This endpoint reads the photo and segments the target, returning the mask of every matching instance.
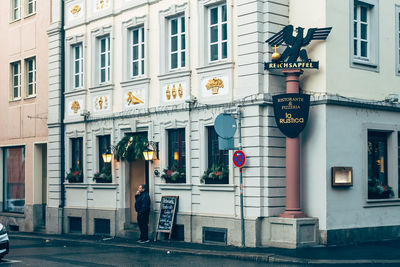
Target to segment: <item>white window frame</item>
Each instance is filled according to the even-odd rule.
[[[21,0],[11,0],[11,15],[12,21],[15,21],[21,19]]]
[[[231,30],[232,20],[232,0],[227,0],[223,1],[219,0],[198,0],[199,22],[199,47],[198,60],[200,67],[204,67],[218,63],[232,62],[232,34]],[[227,19],[226,23],[227,27],[227,54],[226,58],[221,58],[219,55],[217,60],[210,61],[210,8],[214,8],[217,6],[221,6],[226,5],[226,11]]]
[[[72,52],[73,56],[72,61],[72,87],[75,89],[83,88],[84,70],[83,66],[84,62],[83,51],[83,43],[79,43],[72,46]],[[78,48],[79,52],[79,57],[77,57],[76,49]],[[78,64],[78,73],[76,70],[76,64]],[[78,84],[78,86],[76,85],[77,79],[79,79]]]
[[[91,62],[92,70],[90,71],[91,75],[91,86],[94,88],[99,86],[108,84],[112,83],[113,77],[113,29],[111,25],[109,25],[94,29],[91,33]],[[105,68],[107,77],[105,82],[101,82],[101,67],[100,69],[101,63],[100,56],[101,52],[100,41],[104,38],[109,38],[109,60],[106,62],[110,64],[108,66],[106,63]]]
[[[400,5],[396,5],[395,11],[396,21],[395,35],[396,49],[396,74],[399,75],[400,75]]]
[[[130,67],[131,73],[130,71],[130,76],[133,80],[135,78],[144,76],[145,72],[146,49],[145,43],[146,43],[146,35],[145,31],[144,26],[139,26],[141,27],[136,27],[130,30],[131,31],[130,46],[131,51],[130,56]],[[138,55],[137,59],[133,59],[133,50],[136,46],[138,50]],[[133,65],[136,63],[138,64],[138,70],[137,74],[132,73],[134,69]],[[136,31],[138,35],[137,43],[134,43],[134,35]]]
[[[99,84],[102,84],[110,82],[111,78],[111,52],[110,41],[110,37],[111,36],[107,35],[100,38],[98,38],[99,48],[99,60],[99,74],[98,72],[99,78]],[[102,65],[101,59],[103,55],[105,59],[104,61],[104,65]],[[102,51],[102,44],[103,40],[105,42],[104,49],[104,51]],[[104,70],[104,80],[102,80],[102,73]]]
[[[25,5],[26,11],[26,16],[32,15],[36,13],[36,0],[26,0],[26,7]],[[32,10],[30,13],[29,10],[30,6],[32,6]]]
[[[208,9],[208,28],[207,26],[208,32],[208,48],[209,62],[217,62],[222,60],[226,60],[227,56],[228,45],[227,34],[228,28],[227,19],[227,17],[225,21],[222,21],[222,11],[224,7],[227,14],[227,10],[226,3],[222,3],[217,5],[211,6]],[[217,22],[212,24],[211,19],[211,10],[214,10],[217,9],[217,14],[218,19]],[[212,42],[211,39],[211,28],[215,28],[216,26],[217,30],[217,41]],[[217,46],[217,54],[216,52],[217,57],[214,59],[212,59],[212,46]],[[226,26],[226,40],[222,40],[223,36],[223,26]],[[223,44],[226,44],[226,54],[224,58],[222,54]]]
[[[168,67],[169,65],[169,70],[176,70],[181,69],[186,67],[186,29],[187,29],[186,20],[184,15],[179,15],[181,16],[176,16],[169,19],[168,21],[169,29],[168,33],[169,33],[168,43],[169,43],[169,51],[168,55],[169,61]],[[172,51],[172,38],[173,38],[176,37],[177,39],[177,49],[176,51]],[[172,60],[173,54],[177,54],[177,62],[176,67],[172,68]],[[172,32],[172,21],[176,21],[177,32],[174,35]],[[185,60],[182,65],[182,54],[184,54],[185,56]],[[184,31],[182,31],[182,20],[184,24]],[[182,36],[184,39],[183,43],[182,41]]]
[[[364,69],[367,70],[379,71],[379,20],[378,16],[379,12],[378,0],[350,0],[350,63],[351,67]],[[361,29],[360,12],[361,8],[367,8],[367,19],[366,23],[367,27],[367,35],[366,39],[361,39]],[[361,41],[367,42],[367,56],[361,56]],[[355,14],[355,9],[357,13],[357,19],[354,18]],[[357,23],[357,27],[355,30],[354,24]],[[356,37],[354,36],[355,32],[358,33]],[[357,44],[357,48],[355,45],[355,40]],[[355,50],[357,53],[355,56]]]
[[[26,80],[26,97],[32,97],[36,96],[36,86],[37,76],[36,78],[37,73],[36,57],[33,57],[25,59]],[[29,91],[29,87],[32,86],[32,90],[31,94]],[[30,69],[30,62],[32,62],[32,69]],[[31,81],[29,77],[31,73],[32,75],[32,79]]]
[[[17,62],[12,62],[10,65],[11,74],[10,76],[11,80],[10,85],[11,85],[10,100],[12,101],[21,99],[21,61],[15,61]],[[14,72],[14,66],[17,66],[17,73]],[[17,97],[14,93],[14,89],[17,89]],[[17,84],[14,83],[15,80],[13,79],[17,78]]]

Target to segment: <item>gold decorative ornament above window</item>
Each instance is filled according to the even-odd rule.
[[[212,94],[215,95],[219,93],[219,89],[222,88],[224,88],[224,84],[222,80],[215,77],[214,78],[209,80],[206,85],[207,90],[212,90]]]
[[[79,109],[81,108],[79,103],[76,99],[75,102],[74,100],[71,106],[71,110],[73,110],[74,114],[77,114]]]

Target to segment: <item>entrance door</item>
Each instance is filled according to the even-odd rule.
[[[130,163],[130,193],[131,199],[130,197],[131,217],[131,222],[137,223],[137,214],[134,207],[135,207],[135,195],[138,189],[138,186],[142,184],[146,184],[146,164],[145,160],[137,160],[135,161]]]

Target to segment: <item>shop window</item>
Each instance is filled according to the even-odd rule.
[[[81,137],[79,138],[72,138],[70,139],[71,147],[71,164],[69,172],[67,174],[66,179],[71,183],[79,183],[83,182],[83,138]]]
[[[208,141],[208,168],[203,174],[201,178],[202,182],[206,184],[229,184],[229,150],[219,150],[218,136],[213,126],[211,127],[207,127]]]
[[[20,213],[24,213],[25,197],[25,147],[15,147],[11,148],[3,148],[4,168],[4,201],[4,211],[11,212]]]
[[[110,135],[106,135],[102,136],[98,136],[98,163],[99,167],[98,172],[94,174],[94,180],[98,183],[111,183],[112,181],[112,165],[111,161],[109,162],[105,162],[105,160],[103,156],[103,154],[108,153],[106,154],[111,153],[110,148],[111,143],[110,142]]]
[[[383,132],[379,132],[369,131],[368,134],[368,199],[383,199],[393,197],[393,192],[392,188],[388,185],[388,155],[387,151],[388,133]]]
[[[185,129],[174,129],[172,130],[168,130],[168,168],[164,171],[163,177],[167,183],[186,183],[186,168],[185,145]]]

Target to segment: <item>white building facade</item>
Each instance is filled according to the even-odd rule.
[[[49,57],[65,61],[50,60],[49,72],[61,81],[65,73],[64,93],[60,83],[49,81],[49,151],[55,152],[49,159],[49,191],[47,232],[57,233],[106,234],[121,236],[131,236],[135,227],[134,194],[138,184],[148,183],[152,205],[150,231],[154,233],[162,195],[180,196],[175,225],[177,238],[189,242],[219,242],[231,245],[241,245],[241,235],[239,171],[232,164],[232,150],[223,152],[217,149],[218,138],[213,127],[215,118],[226,110],[241,110],[242,147],[248,159],[243,169],[244,189],[245,246],[267,246],[278,240],[271,232],[271,220],[285,210],[285,138],[275,126],[271,96],[286,91],[282,73],[264,71],[263,62],[270,61],[271,50],[264,41],[289,23],[307,28],[334,26],[328,41],[311,43],[309,57],[320,61],[320,71],[306,71],[300,78],[303,92],[313,94],[309,123],[302,135],[302,206],[308,217],[316,218],[318,222],[311,230],[311,243],[343,242],[347,234],[369,231],[379,239],[379,233],[392,228],[391,235],[399,234],[398,185],[397,104],[385,102],[385,97],[396,92],[399,82],[399,55],[398,8],[395,1],[355,1],[350,4],[346,1],[313,1],[312,9],[302,1],[272,0],[265,1],[205,0],[194,1],[66,0],[64,6],[64,34],[61,17],[53,16],[53,23],[49,31]],[[113,159],[111,164],[105,163],[101,156],[105,149],[116,146],[124,136],[142,136],[159,144],[159,156],[149,163],[139,159],[133,162]],[[368,171],[379,167],[368,166],[368,147],[387,145],[386,153],[373,156],[388,163],[382,167],[387,176],[378,175],[383,187],[390,184],[394,194],[388,199],[368,199]],[[331,170],[335,166],[353,167],[353,187],[338,189],[330,186]],[[368,36],[353,37],[355,23],[367,25]],[[352,21],[353,12],[359,12],[364,17],[366,10],[368,21]],[[222,178],[217,181],[202,177],[205,172]],[[164,178],[175,171],[179,173],[175,182]],[[53,0],[53,10],[61,10],[60,6]],[[65,170],[67,180],[63,181],[60,168]],[[373,30],[381,30],[377,38],[372,37]],[[239,146],[237,133],[234,146]],[[105,170],[111,168],[111,177]],[[102,173],[104,180],[96,178]],[[64,35],[64,52],[61,44]]]

